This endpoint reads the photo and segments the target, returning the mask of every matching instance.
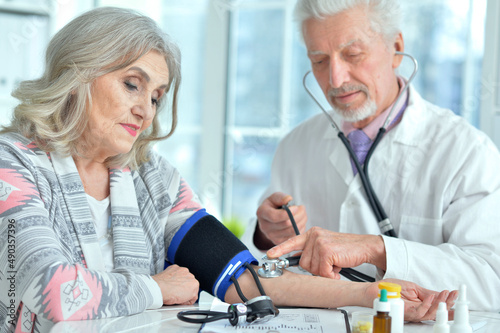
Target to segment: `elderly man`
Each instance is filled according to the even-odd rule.
[[[261,250],[266,250],[269,257],[281,256],[293,250],[303,250],[300,266],[315,274],[336,278],[341,267],[356,267],[377,277],[406,279],[432,289],[453,289],[464,283],[469,285],[471,309],[500,310],[500,300],[494,291],[500,290],[500,211],[497,207],[500,202],[500,154],[489,139],[453,113],[426,102],[411,85],[408,90],[403,91],[406,81],[395,73],[403,58],[395,52],[404,50],[403,36],[399,28],[400,9],[396,0],[335,1],[327,0],[298,0],[296,11],[314,75],[333,109],[333,117],[340,117],[341,128],[353,146],[362,145],[359,141],[367,141],[369,146],[394,106],[387,132],[373,154],[368,171],[373,188],[392,223],[399,238],[382,235],[362,185],[358,171],[352,164],[348,152],[322,113],[300,125],[284,138],[278,147],[272,167],[272,181],[257,212],[257,223],[249,228],[244,239]],[[287,214],[281,207],[292,199],[301,206],[292,206],[291,210],[302,234],[296,237]],[[402,93],[397,105],[393,105]]]

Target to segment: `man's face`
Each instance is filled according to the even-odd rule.
[[[372,31],[364,7],[360,6],[326,18],[322,20],[310,19],[305,21],[303,25],[304,38],[314,74],[326,97],[335,111],[342,116],[344,120],[356,123],[361,123],[365,126],[379,114],[393,103],[398,93],[398,85],[394,70],[401,63],[401,56],[395,56],[395,50],[402,51],[403,47],[402,34],[398,35],[393,45],[388,45],[381,35]]]

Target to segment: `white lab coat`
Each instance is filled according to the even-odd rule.
[[[379,278],[396,278],[412,281],[424,287],[436,290],[456,289],[463,283],[467,284],[471,309],[494,311],[500,310],[500,206],[500,154],[488,137],[451,112],[427,102],[410,86],[409,104],[400,123],[386,134],[375,151],[369,165],[369,174],[375,191],[392,223],[399,238],[384,237],[387,255],[387,271],[377,273]],[[347,233],[380,234],[376,220],[366,198],[359,175],[354,177],[347,151],[323,114],[319,114],[296,128],[283,139],[278,148],[273,161],[271,184],[262,197],[261,202],[272,193],[279,191],[292,195],[296,204],[304,204],[308,215],[307,229],[314,226]],[[255,219],[249,226],[243,240],[253,251],[258,252],[252,242],[255,225]]]

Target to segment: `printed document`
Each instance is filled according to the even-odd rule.
[[[346,322],[343,314],[340,310],[332,309],[302,308],[279,308],[280,312],[278,316],[266,322],[233,326],[225,319],[205,324],[199,332],[206,333],[243,332],[265,332],[280,333],[297,332],[318,333],[331,332],[346,333]],[[211,307],[211,311],[227,312],[229,304],[222,302],[218,299],[214,299]]]

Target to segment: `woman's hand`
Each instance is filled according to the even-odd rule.
[[[435,319],[437,309],[440,302],[445,302],[449,311],[453,305],[458,295],[458,290],[451,291],[445,290],[438,292],[423,288],[414,283],[406,281],[394,279],[382,280],[402,285],[401,296],[405,305],[404,319],[408,321],[413,321],[415,322]],[[371,284],[367,290],[368,298],[372,300],[376,298],[378,294],[378,283],[382,281],[378,281]]]
[[[194,304],[198,297],[199,286],[199,282],[195,279],[194,275],[190,273],[188,269],[177,265],[171,265],[162,272],[151,277],[158,283],[158,284],[162,292],[163,302],[166,305],[175,305],[173,304],[189,305]]]

